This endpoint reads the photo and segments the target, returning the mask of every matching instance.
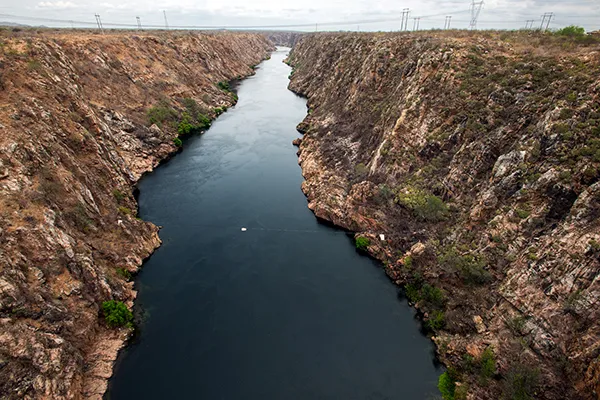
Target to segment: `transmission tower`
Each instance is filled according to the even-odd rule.
[[[452,17],[453,16],[446,16],[445,18],[445,22],[444,29],[450,29],[450,25]]]
[[[546,23],[545,31],[546,30],[548,30],[551,20],[554,16],[555,15],[551,12],[549,13],[544,13],[542,16],[542,21],[540,26],[540,30],[543,30],[544,28],[544,23]]]
[[[407,30],[409,16],[410,10],[409,8],[404,8],[402,12],[402,16],[401,29],[399,30],[403,31]]]
[[[103,26],[101,22],[101,19],[99,14],[94,14],[97,22],[98,28],[101,32],[103,35],[104,33]]]
[[[533,29],[533,25],[535,21],[536,20],[527,20],[526,23],[525,29]]]
[[[420,17],[414,17],[413,20],[413,31],[418,31],[419,29],[420,21]]]
[[[136,16],[138,30],[142,30],[141,21],[139,16]]]
[[[472,0],[471,9],[471,19],[469,27],[469,29],[473,30],[476,29],[477,21],[484,3],[484,1],[480,1],[476,2],[475,0]]]
[[[165,26],[166,30],[169,30],[169,28],[166,12],[164,9],[163,12],[165,22]]]

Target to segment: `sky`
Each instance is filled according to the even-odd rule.
[[[133,28],[137,25],[136,16],[140,17],[142,27],[165,27],[164,10],[170,27],[200,26],[229,27],[264,26],[268,27],[294,25],[285,28],[289,30],[309,31],[336,30],[384,31],[401,30],[402,9],[411,9],[406,29],[411,30],[416,27],[415,17],[420,17],[419,29],[444,28],[446,15],[451,16],[451,28],[466,29],[469,25],[471,0],[299,0],[95,0],[0,0],[0,20],[38,26],[72,27],[93,27],[96,23],[95,14],[99,14],[105,28],[116,27],[110,24],[126,24]],[[600,0],[485,0],[477,24],[477,29],[524,29],[527,20],[534,20],[533,27],[540,27],[543,13],[555,13],[549,27],[554,29],[570,25],[584,26],[588,31],[600,30]]]

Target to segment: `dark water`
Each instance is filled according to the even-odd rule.
[[[137,280],[138,304],[145,314],[139,339],[122,354],[110,384],[109,399],[425,399],[436,393],[438,370],[434,365],[432,344],[420,333],[411,308],[397,297],[397,290],[373,261],[355,252],[351,239],[342,232],[317,222],[300,190],[302,176],[291,141],[298,136],[294,126],[306,115],[305,101],[286,89],[290,68],[281,62],[287,51],[281,48],[238,88],[239,104],[218,119],[207,133],[188,141],[183,152],[140,182],[140,217],[163,227],[160,234],[164,243],[145,265]]]

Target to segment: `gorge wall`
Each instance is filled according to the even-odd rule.
[[[450,368],[441,382],[447,398],[499,399],[600,399],[600,182],[600,57],[598,41],[591,38],[571,39],[532,33],[451,33],[410,34],[312,34],[302,37],[287,60],[294,68],[289,89],[308,97],[309,114],[298,128],[303,134],[298,155],[305,179],[303,189],[316,216],[357,232],[361,245],[382,261],[389,277],[404,288],[406,295],[423,313],[425,324],[432,333],[441,360]]]
[[[227,81],[252,74],[253,67],[268,55],[273,46],[263,35],[244,33],[193,34],[189,33],[132,34],[123,32],[101,35],[85,32],[36,34],[32,31],[13,32],[3,31],[0,37],[0,397],[10,399],[46,398],[51,399],[102,398],[117,353],[131,332],[131,328],[109,329],[105,324],[100,307],[103,301],[115,298],[131,307],[135,296],[131,276],[160,243],[156,226],[136,218],[136,203],[131,192],[138,179],[175,151],[180,144],[178,136],[206,129],[212,119],[236,101],[236,96],[228,90]]]

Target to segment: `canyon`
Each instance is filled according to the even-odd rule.
[[[102,398],[119,349],[132,332],[131,328],[109,329],[102,319],[101,303],[110,299],[118,300],[131,307],[136,294],[131,279],[143,262],[160,244],[157,227],[136,217],[137,204],[132,193],[141,176],[178,151],[179,135],[202,129],[238,99],[223,83],[253,74],[253,68],[275,48],[264,35],[243,33],[146,33],[114,32],[104,35],[88,32],[4,30],[0,35],[0,195],[0,398]]]
[[[140,32],[41,31],[14,29],[0,32],[0,398],[103,398],[118,352],[133,333],[133,328],[110,329],[103,320],[102,303],[113,298],[132,308],[136,295],[132,278],[161,242],[156,225],[138,218],[134,192],[141,177],[178,152],[185,137],[206,130],[210,122],[238,101],[228,83],[252,75],[255,67],[279,45],[295,46],[286,62],[292,67],[289,89],[307,98],[308,114],[297,128],[304,136],[296,141],[309,209],[319,218],[356,233],[356,246],[382,262],[384,271],[418,310],[447,370],[440,384],[444,398],[466,399],[531,398],[548,400],[600,398],[600,282],[600,46],[597,38],[576,39],[531,32],[316,33]]]
[[[564,38],[549,33],[513,32],[436,32],[416,34],[323,33],[307,35],[294,47],[287,62],[294,68],[289,89],[308,98],[309,114],[297,129],[305,135],[296,142],[305,181],[301,185],[316,216],[357,233],[357,246],[383,262],[387,275],[404,289],[405,296],[422,312],[426,328],[430,331],[441,360],[450,369],[439,381],[444,399],[525,399],[600,399],[600,321],[599,316],[600,226],[600,48],[595,38]]]

